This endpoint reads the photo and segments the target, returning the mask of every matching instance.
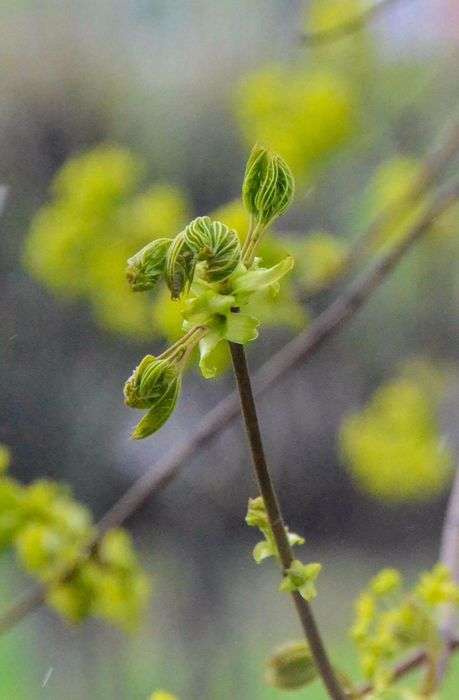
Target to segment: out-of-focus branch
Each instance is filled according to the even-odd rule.
[[[308,46],[316,46],[334,42],[350,35],[362,29],[379,14],[390,6],[400,0],[380,0],[379,2],[375,2],[359,14],[336,26],[329,29],[315,31],[307,33],[303,33],[301,38],[303,43]]]
[[[365,304],[373,293],[385,280],[408,250],[427,232],[438,217],[459,200],[459,184],[453,189],[438,195],[404,239],[377,260],[372,268],[339,297],[302,332],[288,343],[261,367],[255,376],[254,388],[256,396],[264,393],[291,369],[310,359],[326,341],[335,335]],[[187,438],[137,480],[99,522],[98,531],[94,545],[107,530],[121,525],[133,515],[153,493],[170,482],[177,474],[185,461],[193,456],[197,449],[208,443],[238,415],[238,396],[234,392],[220,402],[200,422],[193,435]],[[41,587],[30,592],[0,618],[0,633],[9,629],[45,601],[46,591]],[[71,571],[62,577],[71,575]]]
[[[439,560],[448,567],[452,574],[454,581],[459,585],[459,468],[458,466],[449,499],[442,532]],[[451,645],[451,641],[455,636],[455,632],[457,624],[457,619],[456,606],[450,604],[445,606],[440,626],[441,631],[445,644],[444,649],[437,666],[437,684],[440,685],[447,671],[450,657],[452,650]]]
[[[426,653],[422,650],[421,650],[414,653],[395,667],[392,673],[392,677],[395,682],[400,680],[410,673],[423,666],[427,659]],[[354,696],[356,698],[362,698],[372,692],[373,688],[373,684],[369,683],[358,688]],[[449,646],[449,654],[453,653],[459,649],[459,638],[450,639]]]
[[[365,256],[373,243],[383,231],[395,223],[399,217],[404,215],[409,209],[418,204],[420,200],[434,185],[438,185],[447,168],[459,152],[459,119],[455,119],[447,128],[439,146],[425,160],[418,175],[414,180],[411,186],[405,193],[389,206],[384,209],[373,221],[363,235],[358,238],[349,251],[343,275],[347,275],[358,260]]]

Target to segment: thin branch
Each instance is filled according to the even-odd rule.
[[[459,185],[456,188],[438,196],[405,238],[377,260],[373,267],[314,320],[307,329],[295,337],[261,367],[255,376],[255,395],[262,395],[291,369],[310,359],[328,339],[332,338],[365,304],[376,289],[382,284],[404,255],[430,228],[436,219],[459,200]],[[169,483],[179,471],[184,461],[192,457],[195,451],[206,444],[238,415],[238,399],[236,393],[232,393],[216,405],[202,420],[191,437],[187,438],[137,480],[106,514],[99,523],[97,542],[107,530],[121,525],[138,511],[151,494]],[[23,612],[15,616],[13,625],[8,621],[12,619],[10,610],[0,620],[0,634],[7,630],[45,601],[46,593],[40,586],[41,597],[33,590],[14,606]]]
[[[427,655],[423,649],[414,653],[395,667],[392,673],[392,677],[395,683],[407,675],[412,672],[423,666],[427,660]],[[370,683],[367,683],[358,688],[354,696],[356,698],[361,698],[372,692],[374,686]],[[459,649],[459,638],[450,639],[449,646],[450,653],[453,653]]]
[[[240,398],[241,408],[252,457],[253,466],[260,493],[263,498],[270,525],[278,551],[284,574],[288,571],[294,560],[292,549],[289,542],[279,502],[266,460],[245,352],[243,345],[229,342],[229,345]],[[345,696],[336,677],[323,642],[310,605],[298,592],[294,591],[291,595],[307,640],[322,680],[332,700],[345,700]]]
[[[308,46],[316,46],[330,43],[351,35],[362,29],[379,14],[394,4],[399,0],[381,0],[371,5],[359,14],[336,26],[329,29],[316,31],[302,34],[302,42]]]
[[[455,582],[459,585],[459,466],[456,473],[447,508],[442,532],[440,550],[440,561],[448,567],[451,572]],[[444,649],[437,666],[437,685],[439,687],[448,669],[449,661],[452,650],[451,645],[451,641],[454,637],[457,624],[457,614],[455,605],[451,604],[445,606],[443,618],[441,622],[440,628],[445,644]]]
[[[392,225],[412,207],[417,204],[433,185],[437,184],[447,168],[459,152],[459,120],[455,119],[448,127],[439,145],[423,163],[420,171],[407,191],[389,206],[384,209],[373,221],[365,233],[357,239],[351,247],[345,265],[344,276],[354,266],[356,261],[366,254],[371,246],[385,229]]]

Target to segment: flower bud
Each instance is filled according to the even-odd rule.
[[[288,643],[279,649],[272,657],[269,661],[266,676],[266,681],[269,685],[282,690],[292,690],[299,689],[314,681],[317,677],[317,671],[315,663],[308,645],[304,641]]]
[[[129,283],[133,291],[145,291],[153,288],[164,272],[166,264],[166,258],[167,252],[172,243],[172,239],[164,238],[160,238],[148,244],[132,257],[128,259],[128,265],[126,275]]]
[[[207,216],[195,218],[185,229],[184,237],[187,244],[194,253],[199,261],[206,261],[205,279],[210,282],[220,282],[226,279],[233,273],[240,261],[241,251],[239,239],[235,231],[230,229],[224,224],[218,221],[213,221]]]
[[[244,204],[249,213],[254,217],[257,223],[267,226],[272,220],[284,213],[292,201],[294,193],[294,180],[290,169],[283,159],[279,156],[256,144],[249,157],[246,168],[242,191],[242,196]]]

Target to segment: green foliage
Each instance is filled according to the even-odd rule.
[[[402,591],[402,576],[395,569],[385,569],[370,581],[369,585],[360,595],[356,602],[356,613],[351,635],[358,649],[363,674],[375,685],[375,697],[389,688],[393,684],[392,667],[395,659],[401,654],[412,648],[420,646],[426,651],[429,661],[428,668],[435,668],[443,643],[438,627],[437,614],[439,607],[447,603],[459,605],[459,588],[454,582],[450,571],[443,564],[438,564],[429,572],[422,574],[417,584],[409,591]]]
[[[340,430],[340,447],[347,467],[355,483],[364,491],[379,499],[391,502],[418,501],[426,500],[441,492],[448,483],[452,475],[453,455],[440,431],[438,420],[438,404],[441,393],[437,376],[432,368],[425,367],[420,376],[417,371],[411,373],[409,365],[401,376],[381,386],[361,412],[345,417]]]
[[[130,537],[124,530],[109,530],[96,546],[85,556],[94,538],[95,530],[89,511],[73,499],[69,491],[54,482],[42,480],[24,486],[4,473],[0,478],[0,545],[2,549],[12,548],[24,570],[47,586],[47,603],[69,621],[78,622],[90,616],[100,617],[126,629],[133,629],[139,623],[149,595],[149,581],[137,560]],[[2,455],[7,449],[0,445]]]
[[[218,369],[215,363],[215,351],[223,340],[245,344],[258,337],[259,318],[245,311],[254,296],[266,292],[277,295],[280,281],[293,267],[293,258],[287,256],[271,267],[263,267],[260,258],[254,258],[254,253],[267,224],[286,209],[293,194],[293,179],[287,166],[277,156],[259,148],[251,154],[243,188],[245,192],[244,200],[250,199],[249,206],[257,206],[256,226],[250,228],[242,248],[237,233],[221,221],[214,221],[208,216],[196,218],[171,240],[148,245],[128,261],[127,278],[138,291],[146,291],[163,276],[174,302],[181,304],[179,310],[185,335],[159,357],[146,356],[134,371],[124,387],[125,402],[130,407],[149,410],[134,431],[133,438],[145,438],[157,431],[169,418],[176,405],[181,385],[181,376],[194,347],[199,345],[201,372],[205,378],[215,377]]]

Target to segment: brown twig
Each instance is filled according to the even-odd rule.
[[[440,550],[440,561],[448,567],[452,574],[454,581],[459,585],[459,468],[457,468],[447,508],[442,532]],[[455,628],[457,624],[457,606],[450,604],[445,607],[440,629],[445,643],[445,647],[437,665],[437,685],[440,685],[448,669],[449,661],[452,650],[451,641],[455,635]]]
[[[380,286],[410,247],[427,232],[437,218],[459,200],[459,186],[438,196],[405,238],[377,260],[373,267],[317,317],[306,330],[295,337],[261,367],[255,376],[254,388],[256,396],[265,392],[291,369],[311,358],[327,340],[333,337],[349,319],[353,317],[367,301],[374,290]],[[206,444],[238,415],[238,398],[234,392],[224,399],[204,417],[192,436],[187,438],[137,480],[99,522],[97,540],[109,529],[120,526],[138,510],[153,492],[169,483],[179,471],[184,461],[190,458],[198,448]],[[40,586],[41,596],[34,589],[0,619],[0,634],[9,629],[26,615],[44,602],[46,594]],[[13,614],[13,609],[20,610],[22,614]]]
[[[397,0],[380,0],[380,2],[376,2],[363,11],[359,14],[336,26],[325,30],[319,30],[302,34],[302,42],[306,45],[311,47],[330,43],[336,41],[352,34],[362,29],[379,14],[391,5],[399,1]]]
[[[392,673],[392,677],[394,681],[398,681],[410,673],[423,666],[427,659],[427,655],[423,650],[419,650],[410,656],[395,667]],[[354,694],[354,698],[361,698],[372,692],[373,686],[370,682],[359,687]],[[451,654],[459,649],[459,638],[450,639],[449,646],[449,650]]]
[[[409,209],[417,204],[433,185],[437,184],[451,162],[457,155],[459,151],[459,120],[455,119],[448,127],[439,145],[423,163],[420,171],[407,191],[389,206],[384,209],[372,222],[363,235],[359,237],[351,247],[347,258],[343,276],[347,274],[354,266],[357,260],[361,259],[368,251],[384,230],[395,223],[399,217],[406,213]]]
[[[270,525],[276,544],[283,570],[285,574],[294,561],[293,553],[288,538],[279,502],[266,460],[244,347],[235,343],[229,343],[234,371],[236,377],[242,413],[251,452],[254,470],[260,493],[263,498]],[[291,595],[321,678],[332,700],[345,700],[345,696],[336,677],[328,656],[310,605],[298,592],[294,591]]]

